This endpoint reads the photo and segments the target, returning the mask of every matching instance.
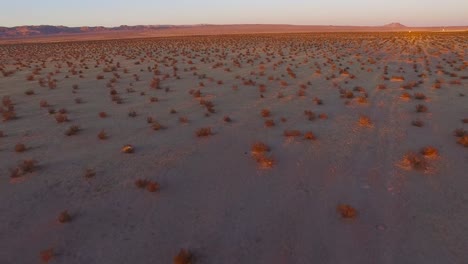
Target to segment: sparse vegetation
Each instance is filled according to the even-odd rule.
[[[57,113],[55,116],[56,121],[57,123],[61,123],[68,122],[69,120],[67,114],[63,113]]]
[[[309,132],[311,131],[307,132],[304,134],[304,139],[309,140],[316,140],[316,136],[312,133],[314,132]]]
[[[337,210],[341,217],[345,219],[353,219],[357,217],[357,211],[355,208],[348,204],[340,204],[337,206]]]
[[[53,248],[49,248],[49,249],[44,250],[40,252],[40,260],[45,263],[47,263],[53,259],[55,255],[54,249]]]
[[[58,217],[58,221],[61,223],[66,223],[71,222],[72,218],[70,214],[66,210],[62,212],[61,212]]]
[[[424,122],[420,120],[415,120],[410,123],[414,126],[418,127],[422,127],[424,126]]]
[[[302,134],[302,132],[298,130],[285,130],[283,133],[284,136],[287,137],[300,137]]]
[[[270,110],[266,109],[262,109],[261,114],[262,117],[267,118],[265,117],[270,117],[271,113]]]
[[[426,98],[426,96],[422,93],[415,93],[414,96],[415,99],[420,100],[425,100]]]
[[[118,227],[128,219],[161,215],[164,221],[136,221],[137,230],[157,235],[161,233],[174,234],[168,243],[197,244],[203,250],[211,248],[213,235],[209,234],[204,238],[182,235],[176,229],[184,224],[212,223],[223,209],[242,209],[234,202],[239,197],[226,197],[242,187],[247,189],[237,195],[254,193],[269,204],[282,192],[286,199],[277,205],[279,211],[290,205],[293,219],[304,205],[301,201],[312,201],[324,184],[339,193],[320,193],[320,202],[333,203],[328,209],[315,202],[308,210],[318,210],[317,217],[332,218],[342,224],[354,224],[349,219],[362,219],[355,231],[351,225],[345,228],[359,233],[366,228],[374,236],[373,228],[387,220],[374,215],[376,201],[371,207],[352,192],[387,193],[370,197],[378,199],[408,195],[435,187],[445,200],[436,205],[442,208],[430,214],[436,224],[440,213],[452,212],[453,186],[463,186],[463,163],[468,145],[467,117],[464,111],[467,97],[466,32],[391,32],[387,32],[254,34],[178,36],[155,38],[115,39],[109,35],[102,41],[50,41],[0,45],[0,153],[3,169],[6,208],[17,208],[3,217],[8,228],[0,232],[5,238],[12,237],[24,223],[40,230],[31,234],[35,242],[52,242],[61,247],[58,255],[52,249],[46,261],[67,263],[106,260],[82,244],[98,244],[110,236],[102,238],[100,229],[92,241],[85,241],[88,236],[76,235],[90,222],[103,221],[102,226]],[[263,252],[259,234],[252,234],[245,242],[234,239],[228,263],[247,262],[261,262],[272,252]],[[211,249],[196,258],[187,250],[174,249],[170,256],[176,264],[217,261]],[[189,209],[190,199],[200,194],[200,201],[219,200],[200,211]],[[445,247],[454,249],[437,260],[448,262],[460,254],[453,238]],[[162,263],[167,260],[132,254],[125,261]],[[124,211],[107,210],[99,212],[102,202],[114,200]],[[245,213],[233,223],[245,216],[255,219],[257,204],[244,204]],[[37,258],[40,249],[15,237],[13,246],[33,247],[33,258]],[[6,260],[20,262],[6,247]],[[182,29],[166,28],[161,33],[193,30],[189,27]],[[43,231],[53,231],[52,240],[42,239]],[[115,248],[122,249],[131,243],[116,241]],[[450,228],[441,233],[452,238],[456,231]],[[152,210],[149,215],[139,214],[138,208]],[[182,224],[168,225],[166,219],[174,219]],[[240,230],[234,228],[223,235],[227,237]],[[176,217],[199,217],[191,222]],[[65,199],[49,206],[51,198]],[[285,237],[274,235],[266,237],[276,240]],[[74,242],[67,248],[67,236]],[[419,195],[417,202],[424,201],[425,195]],[[242,238],[247,229],[240,228]],[[240,247],[244,252],[235,257]],[[84,198],[83,205],[75,198]]]
[[[79,126],[75,125],[70,126],[65,132],[65,135],[68,136],[76,135],[76,134],[81,130]]]
[[[194,261],[193,255],[191,252],[185,249],[180,249],[179,253],[175,256],[173,260],[173,264],[193,264],[193,259]]]
[[[19,143],[15,145],[15,151],[19,153],[26,151],[26,147],[25,144],[21,143]]]
[[[435,147],[429,146],[422,148],[420,152],[422,155],[428,158],[433,158],[438,156],[439,154],[438,150]]]
[[[428,109],[425,105],[419,104],[416,106],[416,112],[421,113],[427,112],[428,110]]]
[[[121,148],[121,152],[129,154],[132,153],[134,153],[134,147],[131,145],[125,145]]]
[[[101,130],[98,134],[98,138],[101,140],[106,140],[108,137],[107,133],[103,130]]]
[[[464,135],[464,136],[459,138],[457,142],[459,144],[465,147],[468,147],[468,135]]]
[[[160,187],[159,183],[145,179],[138,179],[136,180],[135,181],[135,186],[140,189],[145,189],[149,192],[155,192],[159,191]]]
[[[18,165],[18,166],[11,169],[10,170],[10,177],[13,178],[17,178],[33,172],[37,169],[37,161],[32,159],[25,159],[27,160],[22,160]]]
[[[207,137],[213,135],[213,133],[210,127],[203,127],[205,128],[201,128],[196,131],[196,136],[199,137]]]
[[[86,169],[84,175],[85,178],[90,179],[88,178],[93,178],[96,174],[96,172],[92,169]]]
[[[369,117],[364,115],[361,115],[359,119],[359,122],[358,122],[360,126],[367,127],[372,127],[373,125],[373,124]]]
[[[427,162],[422,155],[412,152],[408,152],[403,158],[402,165],[403,163],[403,166],[411,169],[420,170],[425,170],[428,168],[428,164]]]

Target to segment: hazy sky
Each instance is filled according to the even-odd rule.
[[[228,1],[210,0],[59,0],[0,0],[0,26],[35,25],[91,26],[98,25],[108,26],[148,24],[250,24],[254,23],[269,24],[352,25],[381,25],[397,21],[410,26],[431,26],[468,25],[468,0],[356,0],[352,1],[344,0],[234,0]]]

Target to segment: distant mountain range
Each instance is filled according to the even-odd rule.
[[[97,26],[93,27],[74,27],[43,25],[35,26],[0,27],[0,41],[4,43],[9,42],[15,42],[36,41],[40,39],[42,41],[61,41],[91,39],[138,38],[149,37],[199,35],[232,34],[265,33],[288,33],[311,32],[373,32],[380,31],[384,32],[401,31],[468,31],[468,26],[452,27],[409,27],[397,22],[381,26],[344,26],[322,25],[283,25],[253,24],[223,25],[210,25],[206,24],[194,25],[147,25],[108,27]]]
[[[89,27],[86,26],[82,27],[72,27],[60,26],[42,25],[37,26],[28,26],[6,27],[0,27],[0,37],[18,37],[37,36],[41,36],[63,34],[97,33],[111,32],[122,31],[134,31],[155,30],[168,29],[178,27],[190,27],[188,26],[181,26],[163,25],[147,26],[143,25],[133,26],[128,26],[124,25],[117,27],[101,27],[103,26]]]

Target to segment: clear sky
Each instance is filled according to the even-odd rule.
[[[468,25],[468,0],[356,0],[352,1],[342,0],[234,0],[227,1],[215,0],[63,0],[0,0],[0,26],[37,25],[94,26],[142,25],[171,24],[177,25],[185,24],[279,24],[318,25],[381,25],[393,22],[398,22],[410,26],[439,26]]]

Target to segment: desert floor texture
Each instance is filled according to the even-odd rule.
[[[468,33],[401,33],[340,33],[232,35],[0,45],[0,91],[2,120],[0,127],[0,263],[191,263],[203,264],[296,263],[468,263]]]

